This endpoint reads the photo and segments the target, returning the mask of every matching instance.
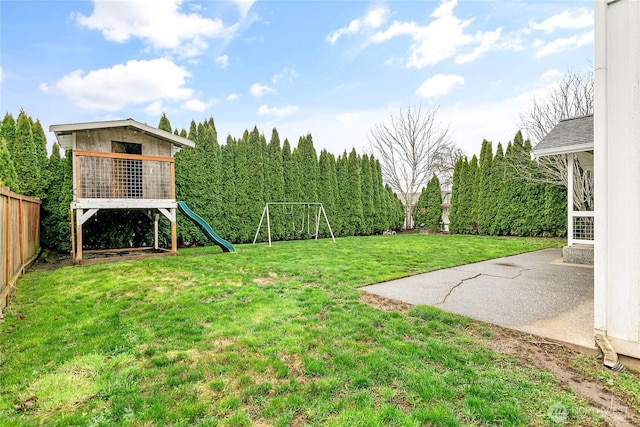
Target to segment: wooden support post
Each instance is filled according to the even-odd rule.
[[[75,228],[74,213],[73,209],[70,209],[69,212],[70,217],[71,235],[71,255],[74,260],[75,260],[76,247],[75,234]]]
[[[174,208],[170,209],[171,214],[174,219],[171,223],[171,252],[175,254],[177,254],[177,223],[176,210],[177,209]]]
[[[82,223],[83,209],[76,209],[76,252],[74,255],[74,262],[78,263],[82,261],[82,249],[83,245],[82,238]]]
[[[154,216],[154,249],[157,250],[158,250],[158,228],[159,218],[159,214],[156,213]]]

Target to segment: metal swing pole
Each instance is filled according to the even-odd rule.
[[[271,247],[271,235],[270,220],[269,207],[269,203],[267,203],[265,207],[267,218],[268,237],[269,247]]]
[[[319,233],[320,215],[320,208],[319,206],[316,212],[316,219],[315,224],[316,222],[315,233],[315,240],[319,239],[318,238]]]
[[[335,243],[335,238],[328,220],[326,213],[322,204],[320,204],[320,207],[324,216],[325,220],[330,232],[333,242]]]
[[[264,209],[263,210],[259,224],[253,242],[254,245],[256,243],[259,232],[265,215],[265,212],[268,212],[268,204],[266,204]],[[269,235],[269,242],[270,240],[270,233]]]

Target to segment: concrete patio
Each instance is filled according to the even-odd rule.
[[[490,323],[528,333],[591,351],[597,351],[593,336],[593,266],[563,264],[561,249],[547,249],[528,253],[445,269],[364,287],[363,291],[415,305],[425,304]]]

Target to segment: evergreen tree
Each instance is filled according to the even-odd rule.
[[[300,174],[300,186],[303,198],[305,202],[316,202],[318,198],[318,183],[319,169],[317,153],[314,147],[311,134],[307,134],[306,136],[300,137],[296,151],[298,158],[298,162]]]
[[[48,165],[50,178],[47,189],[47,198],[43,201],[41,221],[41,245],[46,248],[54,249],[60,252],[70,252],[71,248],[71,238],[70,233],[69,214],[70,204],[72,200],[72,176],[71,151],[66,152],[66,157],[61,158],[59,145],[54,143]]]
[[[318,199],[323,205],[325,212],[334,232],[337,232],[336,228],[338,211],[337,205],[338,187],[335,156],[326,150],[322,150],[319,158],[319,181],[318,190],[319,194]],[[324,224],[323,218],[321,218],[320,227],[320,234],[325,237],[329,236],[329,231]]]
[[[184,149],[177,153],[174,158],[176,199],[183,201],[192,209],[197,209],[195,202],[198,200],[198,189],[200,180],[199,173],[200,171],[197,162],[198,154],[197,156],[198,147]],[[189,221],[190,220],[179,211],[177,220],[178,244],[181,246],[203,243],[203,239],[199,237],[197,227]]]
[[[341,236],[348,236],[353,234],[353,232],[350,233],[345,227],[346,223],[347,213],[348,208],[347,203],[347,184],[349,179],[348,158],[346,151],[336,159],[336,172],[338,187],[338,191],[336,195],[336,199],[338,206],[336,210],[337,215],[334,221],[335,234],[336,233]]]
[[[12,158],[16,157],[15,156],[14,147],[15,137],[16,123],[13,115],[7,112],[4,117],[1,125],[0,126],[0,138],[4,138],[7,144],[7,148]]]
[[[542,226],[545,236],[556,236],[561,237],[567,235],[567,193],[565,188],[560,187],[550,184],[544,184],[544,197],[543,212],[541,216]]]
[[[405,214],[404,207],[402,203],[396,194],[391,187],[387,184],[385,187],[385,192],[387,196],[389,217],[389,228],[392,230],[400,230],[403,226],[405,219]]]
[[[199,128],[197,139],[202,149],[203,160],[207,178],[202,197],[204,219],[219,233],[227,234],[230,226],[226,222],[226,215],[224,215],[224,206],[222,202],[221,167],[221,156],[220,147],[217,138],[217,133],[214,121],[211,118]]]
[[[47,146],[46,136],[43,128],[41,122],[37,119],[35,122],[31,121],[35,149],[39,167],[42,171],[48,167],[48,163]]]
[[[0,186],[4,186],[8,187],[13,190],[15,188],[17,179],[16,171],[7,146],[7,143],[4,137],[0,137]]]
[[[208,152],[213,144],[209,139],[211,135],[206,131],[206,127],[203,123],[197,124],[192,120],[189,135],[190,139],[195,142],[195,147],[182,150],[175,155],[175,163],[176,198],[182,200],[196,213],[208,221],[212,221],[215,206],[211,206],[210,195],[211,189],[212,173],[209,163],[210,154]],[[197,226],[190,221],[183,214],[179,212],[178,223],[178,239],[180,245],[205,245],[208,241],[206,237]]]
[[[464,190],[463,173],[463,164],[466,160],[466,158],[461,157],[456,162],[454,166],[454,171],[452,181],[452,186],[450,204],[451,204],[449,218],[449,231],[452,233],[462,233],[463,211],[462,212],[463,199],[462,194]]]
[[[264,193],[263,159],[262,155],[265,151],[261,144],[266,144],[264,137],[259,134],[258,130],[255,126],[251,132],[245,131],[244,135],[238,142],[236,154],[236,196],[237,210],[242,220],[237,226],[239,230],[239,242],[252,242],[265,202]]]
[[[373,188],[372,195],[374,208],[373,231],[374,234],[380,234],[389,228],[387,219],[386,204],[384,201],[384,188],[382,179],[381,166],[379,161],[372,155],[370,157],[370,165],[372,173],[372,184]]]
[[[508,201],[506,208],[508,221],[510,225],[510,234],[518,236],[522,236],[531,235],[531,227],[528,209],[530,205],[529,198],[535,196],[530,193],[532,189],[529,184],[526,182],[516,173],[514,168],[510,168],[506,176],[507,182],[505,189],[506,201]],[[520,131],[518,131],[514,138],[510,150],[507,150],[507,157],[506,162],[511,165],[519,163],[529,162],[529,159],[524,160],[527,155],[524,140]]]
[[[441,230],[442,216],[442,198],[440,181],[435,174],[428,182],[426,187],[422,189],[421,194],[417,202],[414,214],[414,223],[419,226],[427,229],[431,233],[437,233]]]
[[[163,130],[168,132],[172,132],[172,128],[169,120],[164,112],[163,112],[158,125],[158,129]]]
[[[284,183],[284,193],[286,202],[298,202],[302,201],[300,181],[300,174],[299,165],[291,150],[289,140],[285,139],[282,149]],[[298,238],[301,226],[300,221],[301,210],[299,207],[291,206],[287,208],[287,221],[289,225],[286,228],[287,239]]]
[[[285,201],[285,187],[283,163],[282,150],[278,131],[274,127],[267,149],[267,159],[265,171],[265,201],[271,203]],[[281,240],[286,238],[287,230],[285,220],[285,213],[286,207],[282,205],[273,205],[270,210],[271,230],[271,238],[275,240]]]
[[[30,116],[29,119],[31,123],[34,144],[38,166],[37,166],[40,171],[40,181],[38,198],[39,196],[43,201],[47,196],[46,188],[48,187],[48,183],[51,178],[49,171],[49,159],[47,155],[47,142],[45,133],[40,121],[36,120],[34,123]]]
[[[225,144],[221,148],[221,184],[222,192],[221,192],[224,220],[223,232],[227,233],[220,236],[234,243],[239,241],[239,234],[238,225],[241,221],[241,217],[237,208],[236,169],[236,161],[237,141],[229,135]]]
[[[347,178],[342,197],[342,202],[344,206],[343,227],[347,236],[362,234],[363,230],[363,211],[361,189],[361,162],[354,148],[347,157]]]
[[[426,227],[427,223],[427,188],[425,187],[421,189],[421,193],[416,204],[413,215],[413,219],[414,225],[422,229]]]
[[[482,143],[479,165],[479,173],[477,179],[477,202],[474,214],[478,224],[478,233],[483,235],[488,234],[495,217],[495,204],[494,195],[492,187],[493,159],[492,144],[485,139]]]
[[[373,197],[373,180],[371,166],[368,155],[364,154],[361,159],[361,195],[363,214],[363,218],[361,234],[364,235],[371,235],[374,231],[374,215],[375,211]]]
[[[426,202],[426,215],[425,220],[426,226],[430,233],[437,233],[441,230],[442,218],[442,200],[441,185],[438,178],[435,174],[428,183],[425,190]]]
[[[493,159],[490,190],[491,197],[491,202],[493,205],[494,216],[492,221],[488,230],[488,234],[495,235],[504,235],[508,234],[508,228],[505,223],[505,201],[502,196],[503,188],[506,184],[505,168],[504,161],[504,152],[501,144],[499,143],[497,147],[496,153]]]
[[[467,224],[468,233],[474,234],[478,234],[478,223],[477,212],[479,185],[479,166],[477,157],[473,155],[468,166],[468,176],[467,174],[468,186],[469,216]]]
[[[30,119],[22,109],[18,117],[15,134],[14,151],[15,155],[11,156],[13,160],[17,176],[17,189],[19,193],[29,196],[39,197],[43,195],[43,188],[40,169]]]
[[[196,141],[197,137],[197,125],[193,119],[190,124],[190,127],[188,132],[187,137],[189,140]]]

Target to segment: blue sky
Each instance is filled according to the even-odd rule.
[[[336,154],[354,147],[361,152],[367,149],[372,126],[409,107],[438,108],[438,118],[451,129],[454,141],[468,154],[478,153],[483,137],[495,143],[510,141],[517,130],[518,117],[528,109],[534,96],[540,98],[569,69],[580,72],[591,70],[593,54],[593,1],[255,1],[105,0],[83,1],[0,1],[0,112],[18,114],[21,108],[44,125],[51,143],[54,139],[47,126],[57,124],[130,118],[155,126],[164,111],[174,127],[187,128],[193,118],[198,122],[213,116],[221,142],[255,126],[269,138],[273,126],[295,145],[300,136],[310,132],[317,150],[325,148]]]

